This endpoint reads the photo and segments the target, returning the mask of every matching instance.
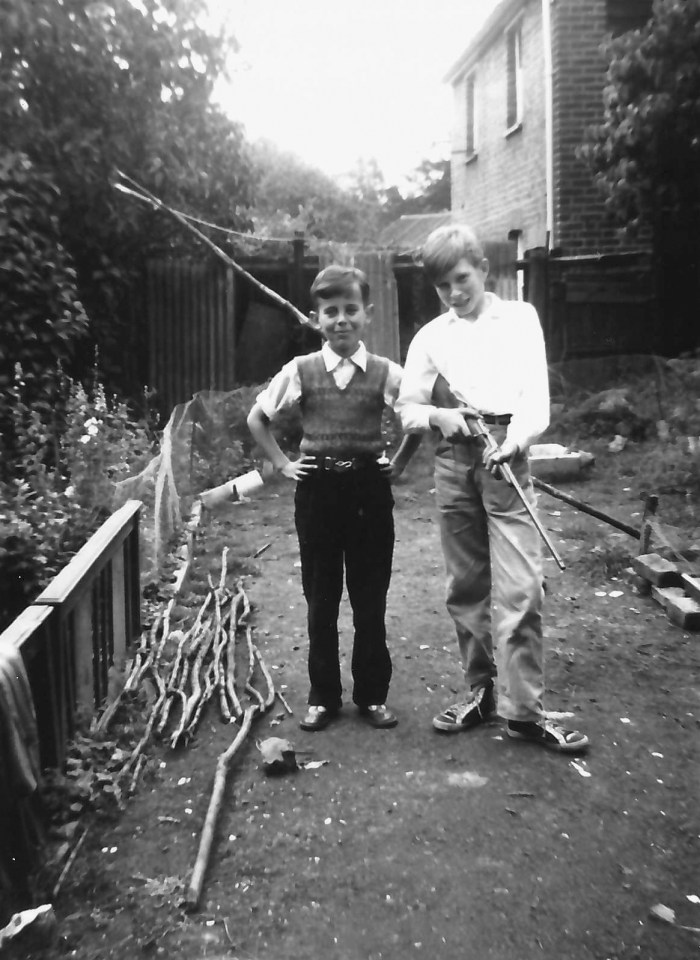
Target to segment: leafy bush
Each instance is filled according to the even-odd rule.
[[[150,455],[150,435],[146,424],[132,421],[124,403],[106,397],[99,384],[90,395],[82,385],[64,377],[65,392],[61,417],[48,417],[45,410],[27,402],[25,385],[18,370],[12,394],[13,457],[3,457],[5,468],[0,487],[0,582],[4,586],[0,598],[0,628],[6,626],[80,548],[111,511],[116,481],[138,469]]]
[[[71,359],[75,343],[87,333],[88,319],[77,297],[75,272],[70,258],[60,243],[57,217],[58,193],[51,179],[37,171],[23,154],[7,153],[0,156],[0,312],[3,319],[3,336],[0,345],[0,419],[7,420],[7,407],[13,381],[15,360],[21,356],[28,399],[46,400],[59,365]]]

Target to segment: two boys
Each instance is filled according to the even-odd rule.
[[[447,311],[420,329],[409,347],[402,384],[401,367],[366,352],[361,339],[372,312],[365,277],[359,272],[331,266],[319,274],[312,287],[316,323],[326,342],[320,352],[287,363],[257,400],[248,419],[251,432],[276,469],[296,483],[295,514],[302,564],[302,583],[308,606],[310,694],[303,729],[320,730],[337,715],[341,702],[337,623],[344,561],[355,630],[352,663],[355,704],[374,727],[394,726],[398,720],[385,704],[391,673],[384,621],[394,539],[390,480],[401,473],[425,431],[438,430],[441,437],[435,459],[435,484],[447,578],[447,606],[455,624],[468,692],[464,701],[449,706],[432,721],[435,728],[448,733],[471,729],[495,715],[497,703],[510,737],[569,754],[586,749],[587,737],[544,720],[542,701],[544,686],[542,624],[543,579],[538,534],[520,499],[500,476],[499,465],[507,461],[526,493],[534,500],[527,464],[527,447],[548,426],[549,404],[547,370],[542,333],[535,310],[527,303],[503,301],[484,289],[489,265],[471,229],[452,225],[432,232],[423,250],[424,268]],[[301,404],[304,432],[298,461],[289,461],[274,440],[269,422],[280,409],[294,403]],[[396,406],[407,434],[392,461],[381,465],[381,416],[384,405]],[[477,414],[491,426],[497,448],[484,455],[464,419]]]

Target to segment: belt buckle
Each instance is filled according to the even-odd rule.
[[[334,468],[338,471],[336,472],[345,473],[353,468],[353,460],[334,460]]]

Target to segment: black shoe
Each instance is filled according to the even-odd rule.
[[[475,689],[472,700],[455,703],[433,718],[433,727],[442,732],[457,732],[470,729],[479,724],[485,722],[495,715],[496,710],[493,681],[488,681],[485,685]]]
[[[590,743],[587,736],[579,731],[566,729],[559,725],[546,720],[539,723],[535,722],[529,722],[507,721],[507,734],[511,738],[536,744],[550,750],[563,753],[577,753],[584,752]]]
[[[331,710],[321,705],[309,705],[306,713],[299,725],[303,729],[309,731],[319,731],[325,728],[337,715],[338,711]]]
[[[381,705],[370,705],[357,707],[360,715],[365,718],[370,725],[376,728],[388,728],[396,726],[398,722],[398,718],[383,704]]]

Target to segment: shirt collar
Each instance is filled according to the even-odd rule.
[[[367,351],[364,344],[361,340],[356,351],[350,358],[344,358],[334,352],[326,341],[322,346],[321,351],[327,372],[331,372],[337,368],[343,360],[347,359],[353,363],[364,372],[367,366]]]
[[[492,316],[496,316],[500,314],[500,309],[501,299],[495,294],[486,290],[484,308],[481,313],[476,319],[475,323],[483,318],[487,313]],[[447,323],[451,324],[456,323],[463,319],[457,316],[453,309],[449,309],[445,315]]]

